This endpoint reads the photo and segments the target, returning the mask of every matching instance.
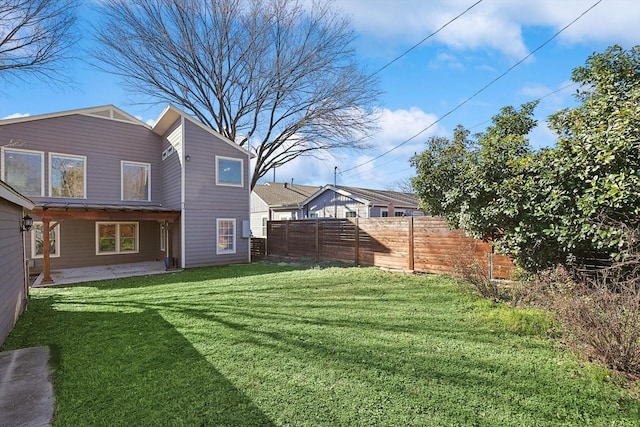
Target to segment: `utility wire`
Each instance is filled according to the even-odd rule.
[[[578,84],[577,82],[573,82],[569,84],[568,84],[548,93],[537,98],[537,100],[541,100],[564,90]],[[469,130],[479,127],[485,124],[490,122],[492,119],[487,119],[480,123],[474,125],[467,128]]]
[[[598,0],[576,18],[553,35],[548,39],[527,55],[491,81],[460,103],[455,107],[436,120],[416,134],[392,148],[373,158],[365,162],[342,171],[344,173],[358,168],[374,161],[392,152],[416,138],[459,109],[499,80],[515,68],[524,62],[548,44],[554,39],[580,19],[586,14],[603,1],[602,0]]]
[[[429,39],[437,34],[449,25],[458,19],[465,14],[474,7],[484,0],[478,0],[478,1],[456,16],[443,25],[435,31],[430,34],[417,43],[400,55],[383,66],[372,74],[371,73],[371,77],[379,73],[406,55]]]
[[[572,82],[557,89],[547,93],[536,99],[541,100],[548,97],[578,84],[577,82]],[[490,118],[474,125],[466,128],[466,129],[471,130],[478,127],[482,126],[492,121],[492,119]],[[344,178],[349,178],[354,177],[359,175],[360,173],[356,172],[342,176],[343,172],[339,170],[339,174]],[[381,167],[395,162],[395,160],[391,160],[377,165],[377,167]],[[408,168],[400,171],[403,172],[413,168]],[[396,172],[392,172],[392,174],[396,174]],[[362,165],[367,164],[363,163]]]

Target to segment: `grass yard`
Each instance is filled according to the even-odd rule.
[[[640,426],[640,400],[604,369],[578,363],[546,339],[547,320],[535,311],[516,311],[472,299],[454,280],[441,276],[411,276],[380,271],[373,268],[306,268],[256,263],[252,265],[196,269],[180,273],[90,283],[76,286],[33,290],[29,306],[2,350],[43,345],[52,348],[56,399],[56,426],[118,425],[183,426],[406,426]]]

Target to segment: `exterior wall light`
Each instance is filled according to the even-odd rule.
[[[20,229],[22,231],[30,231],[33,225],[33,220],[29,215],[25,215],[22,219],[22,223]]]

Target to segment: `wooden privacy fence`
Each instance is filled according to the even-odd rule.
[[[293,257],[306,257],[321,261],[338,261],[396,269],[433,273],[457,274],[460,268],[474,265],[481,269],[491,278],[509,278],[514,266],[510,258],[492,253],[489,245],[482,241],[467,237],[462,230],[451,230],[443,219],[436,217],[391,217],[387,218],[322,219],[289,221],[269,221],[267,227],[267,251],[269,255]]]

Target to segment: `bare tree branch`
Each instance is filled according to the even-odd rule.
[[[97,31],[99,46],[95,54],[103,69],[123,77],[125,84],[134,92],[161,102],[177,103],[207,125],[256,154],[256,164],[252,179],[252,186],[271,169],[303,155],[311,155],[315,151],[362,148],[375,127],[373,108],[379,94],[377,82],[358,67],[352,47],[354,36],[349,23],[328,4],[317,2],[307,9],[297,0],[104,0],[100,6],[103,19]]]
[[[11,78],[25,79],[26,75],[34,74],[52,80],[59,80],[61,76],[61,65],[66,58],[69,50],[77,41],[78,37],[74,29],[76,18],[75,12],[78,6],[78,0],[0,0],[0,78],[5,81]]]

